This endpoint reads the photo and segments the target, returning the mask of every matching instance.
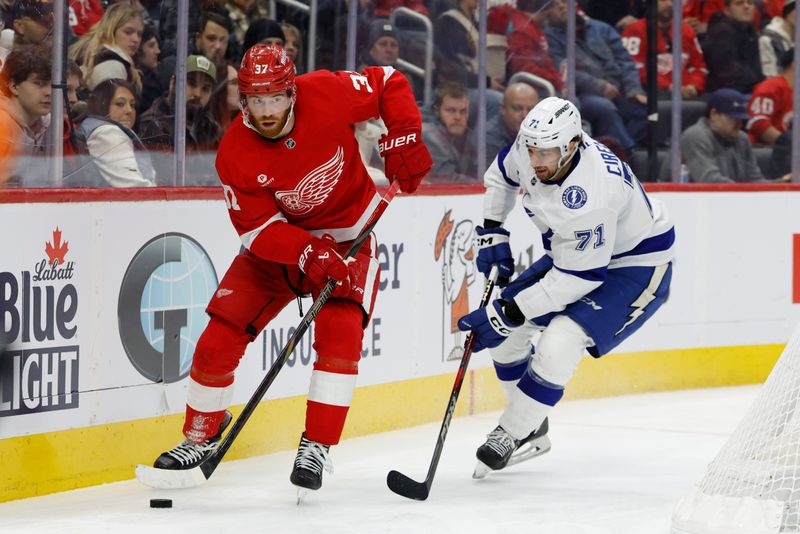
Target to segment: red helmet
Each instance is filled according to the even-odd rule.
[[[238,86],[240,95],[273,93],[284,90],[295,91],[295,66],[282,47],[273,45],[254,45],[244,54],[238,74]]]

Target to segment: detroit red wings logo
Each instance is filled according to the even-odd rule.
[[[310,172],[300,181],[295,189],[287,191],[279,191],[275,193],[277,201],[282,204],[287,212],[296,215],[305,214],[315,207],[324,203],[338,182],[343,170],[344,160],[344,149],[340,146],[331,159]]]

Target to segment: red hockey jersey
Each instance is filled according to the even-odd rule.
[[[792,89],[787,80],[782,76],[775,76],[766,79],[755,86],[748,105],[749,113],[752,117],[748,123],[748,128],[751,142],[760,144],[762,135],[771,125],[781,132],[787,131],[791,123],[793,107],[792,98]]]
[[[104,9],[99,0],[70,0],[69,5],[69,24],[76,36],[80,37],[90,30],[93,25],[99,21],[104,15]]]
[[[294,107],[295,125],[289,134],[278,140],[267,140],[242,122],[241,115],[229,128],[219,146],[216,164],[231,219],[245,247],[261,258],[287,264],[296,262],[305,243],[314,235],[331,234],[338,242],[354,240],[379,200],[375,186],[362,162],[354,130],[356,123],[381,116],[390,132],[421,131],[421,119],[410,87],[405,77],[390,67],[367,67],[362,73],[317,71],[297,77],[297,100]]]
[[[704,91],[708,72],[700,46],[695,33],[689,25],[682,24],[682,82],[684,86],[693,84],[700,94]],[[647,79],[646,63],[647,49],[647,36],[646,19],[642,18],[626,27],[622,34],[622,41],[632,57],[636,66],[639,70],[642,86],[646,85]],[[672,82],[673,56],[663,33],[659,28],[658,35],[657,52],[658,88],[667,90]],[[669,31],[670,45],[672,37],[672,28],[670,24]]]

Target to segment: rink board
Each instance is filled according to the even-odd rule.
[[[222,202],[205,193],[167,200],[138,199],[127,191],[122,200],[100,199],[91,202],[4,204],[0,213],[0,228],[15,230],[0,233],[0,330],[13,333],[16,345],[0,366],[0,502],[131,477],[133,464],[148,461],[178,440],[192,350],[205,323],[204,306],[239,247]],[[567,399],[649,391],[763,382],[798,318],[796,236],[800,233],[799,190],[774,191],[658,192],[651,194],[666,203],[676,223],[678,255],[670,300],[643,329],[601,361],[585,360],[567,391]],[[480,219],[482,196],[475,194],[432,194],[395,200],[378,227],[382,268],[381,289],[373,318],[366,331],[357,390],[344,437],[403,427],[441,419],[464,337],[452,332],[452,321],[479,301],[481,278],[474,268],[470,237]],[[231,459],[294,447],[302,429],[307,387],[314,355],[306,337],[231,452]],[[243,405],[300,319],[293,303],[250,345],[238,370],[234,406]],[[503,401],[486,353],[473,356],[471,379],[461,392],[460,414],[499,409]],[[523,269],[543,253],[533,226],[518,208],[508,222],[518,266]]]

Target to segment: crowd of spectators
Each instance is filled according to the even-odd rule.
[[[12,170],[0,174],[3,187],[128,187],[172,184],[176,110],[186,108],[186,185],[216,185],[215,148],[240,109],[236,81],[238,61],[249,47],[258,43],[283,45],[301,74],[304,70],[309,16],[301,10],[281,3],[273,14],[268,0],[189,0],[186,100],[176,102],[177,0],[69,0],[65,81],[52,81],[53,0],[0,0],[0,96],[1,153],[11,147],[18,157]],[[408,77],[423,113],[423,135],[435,161],[429,183],[479,183],[477,159],[479,139],[485,139],[488,164],[514,139],[522,119],[538,101],[552,93],[566,95],[567,0],[501,0],[489,3],[487,77],[478,76],[478,0],[359,0],[356,69],[371,65],[390,65]],[[682,98],[705,104],[706,113],[694,124],[683,124],[680,149],[690,182],[788,180],[794,58],[795,0],[682,0]],[[627,159],[645,146],[647,94],[671,99],[673,0],[657,0],[657,93],[647,91],[647,8],[645,0],[579,0],[576,12],[575,77],[576,99],[587,131]],[[316,30],[315,68],[343,69],[347,13],[339,1],[321,0],[318,15],[327,21]],[[397,28],[390,17],[398,6],[410,9],[432,21],[434,46],[433,99],[425,106],[424,31],[407,18]],[[354,125],[366,165],[377,181],[385,178],[375,145],[384,128],[380,120]],[[52,86],[65,88],[64,140],[50,140]],[[65,156],[64,180],[53,181],[47,160],[57,142]],[[478,87],[486,88],[486,132],[477,132]],[[664,161],[660,178],[670,177],[669,161]],[[639,176],[645,182],[659,177]]]

